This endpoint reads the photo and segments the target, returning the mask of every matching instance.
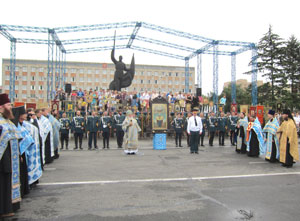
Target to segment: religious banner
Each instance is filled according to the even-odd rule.
[[[248,110],[249,106],[247,105],[240,105],[240,112],[246,113],[245,114],[245,116],[248,116]]]
[[[41,109],[44,108],[49,107],[48,104],[49,103],[43,102],[38,102],[37,105],[37,109]]]
[[[52,101],[51,102],[51,109],[53,110],[57,110],[58,113],[59,109],[59,101],[58,100],[54,100]]]
[[[256,116],[256,106],[251,106],[250,109],[250,115],[252,116]]]
[[[75,106],[72,101],[65,101],[65,110],[68,111],[74,111],[75,107]]]
[[[231,112],[237,113],[238,109],[237,111],[237,104],[235,103],[236,104],[231,104]]]
[[[261,124],[262,126],[264,122],[264,106],[258,106],[256,107],[257,109],[257,117]]]
[[[26,104],[23,102],[14,102],[14,107],[18,107],[23,106]]]
[[[162,133],[162,132],[166,133],[168,129],[169,124],[168,115],[169,117],[168,103],[166,99],[162,97],[158,96],[160,97],[155,98],[151,103],[152,124],[152,131],[155,133]]]
[[[35,110],[37,106],[36,103],[26,103],[26,109],[27,109],[31,108]]]

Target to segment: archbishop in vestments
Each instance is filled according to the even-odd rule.
[[[138,151],[138,134],[141,130],[141,129],[136,120],[133,116],[133,114],[131,110],[128,110],[126,113],[126,117],[122,125],[122,129],[124,130],[124,142],[125,140],[124,152],[127,154],[136,154]]]

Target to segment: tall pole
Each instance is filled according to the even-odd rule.
[[[232,103],[236,104],[236,55],[234,52],[231,56],[231,97]]]

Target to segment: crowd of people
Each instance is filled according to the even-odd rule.
[[[110,149],[110,138],[116,135],[116,147],[123,150],[129,155],[138,153],[138,139],[142,135],[138,132],[151,128],[151,116],[149,107],[152,99],[159,96],[164,97],[168,102],[171,109],[169,119],[169,131],[173,134],[176,147],[183,147],[182,138],[186,138],[186,145],[190,150],[190,154],[198,154],[199,146],[204,146],[204,138],[208,138],[209,146],[213,146],[215,137],[218,136],[219,147],[225,146],[226,136],[230,137],[230,144],[235,147],[237,153],[246,154],[250,157],[256,157],[263,155],[269,162],[279,162],[286,167],[292,167],[295,162],[299,160],[297,128],[300,120],[299,115],[292,116],[290,110],[284,110],[281,114],[277,114],[272,109],[268,113],[268,121],[263,127],[256,116],[233,112],[229,113],[220,112],[217,117],[214,112],[208,112],[201,107],[201,98],[193,95],[183,94],[135,93],[101,91],[100,95],[94,91],[87,94],[80,89],[76,94],[68,96],[61,100],[63,108],[59,111],[46,107],[39,109],[27,109],[23,106],[13,108],[7,94],[0,94],[0,217],[6,217],[13,216],[15,211],[19,209],[21,199],[35,187],[44,172],[44,164],[48,164],[59,158],[59,150],[71,150],[69,139],[71,133],[74,137],[74,144],[71,149],[80,150],[85,148],[89,150],[98,149],[98,141],[101,133],[103,144],[102,149]],[[74,116],[67,116],[68,111],[63,103],[71,99],[76,103],[76,110]],[[88,147],[83,147],[83,140],[86,136],[88,140]],[[56,97],[65,96],[63,91],[59,91]],[[88,96],[92,94],[92,101]],[[82,105],[86,109],[81,109]]]

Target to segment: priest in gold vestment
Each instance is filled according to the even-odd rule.
[[[280,161],[284,167],[292,167],[295,162],[295,161],[299,161],[298,142],[297,131],[295,122],[291,114],[290,110],[284,110],[282,116],[283,118],[283,122],[277,131],[278,134],[279,132],[280,150]]]

